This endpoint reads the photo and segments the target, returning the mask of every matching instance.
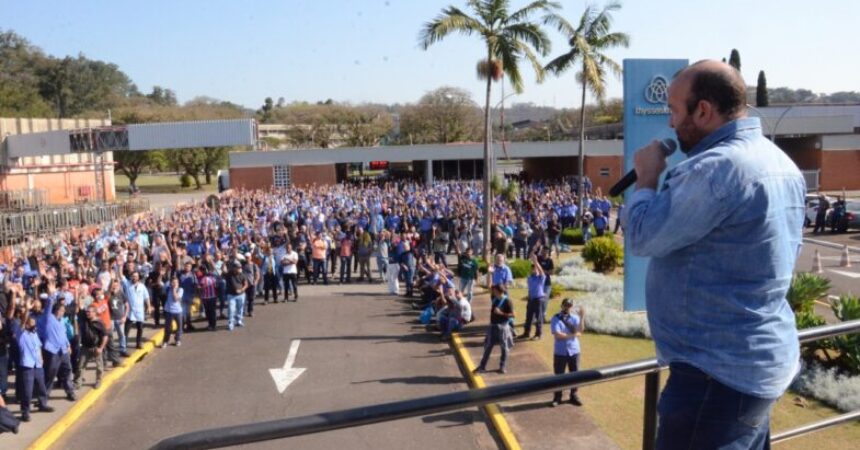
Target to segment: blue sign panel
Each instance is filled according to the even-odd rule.
[[[624,147],[625,173],[633,168],[633,156],[637,150],[655,139],[675,138],[675,134],[669,125],[670,112],[667,104],[668,98],[668,86],[675,73],[688,65],[688,60],[676,59],[625,59],[623,63],[624,83]],[[624,311],[644,311],[646,307],[645,298],[645,281],[648,263],[648,258],[636,257],[631,255],[625,245],[624,268]],[[682,152],[677,152],[666,162],[670,168],[684,157]],[[635,190],[631,187],[624,195],[629,195]]]

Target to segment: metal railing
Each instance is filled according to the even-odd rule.
[[[149,210],[149,199],[141,198],[108,204],[79,205],[44,209],[34,211],[4,212],[0,213],[0,248],[24,243],[30,240],[53,236],[68,229],[98,225],[116,220]]]
[[[643,449],[654,449],[657,429],[657,399],[659,395],[660,373],[665,367],[659,366],[656,359],[647,359],[593,369],[492,386],[484,388],[361,407],[284,419],[197,431],[165,439],[155,445],[152,450],[209,449],[291,437],[439,413],[562,390],[642,375],[646,375],[646,386],[644,420]],[[799,335],[801,344],[837,336],[860,332],[860,319],[838,324],[800,330]],[[775,435],[770,439],[773,443],[856,419],[860,416],[860,410]]]
[[[47,206],[48,202],[48,197],[47,190],[43,189],[21,189],[19,190],[9,190],[0,192],[0,211],[20,211],[41,209]]]

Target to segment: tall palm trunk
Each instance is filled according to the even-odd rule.
[[[585,133],[584,129],[585,125],[585,111],[584,111],[586,99],[586,82],[583,76],[582,89],[580,123],[579,150],[578,164],[579,186],[579,204],[578,206],[579,218],[576,222],[581,224],[582,219],[584,216],[585,181],[584,166],[584,149]]]
[[[483,224],[484,242],[482,251],[482,255],[485,261],[490,261],[489,257],[491,245],[490,226],[490,222],[493,204],[493,197],[490,184],[492,172],[491,170],[490,131],[490,106],[492,75],[488,73],[487,80],[484,119],[484,146],[483,150],[484,164],[483,184],[484,196]],[[491,55],[488,51],[488,62],[491,61]]]

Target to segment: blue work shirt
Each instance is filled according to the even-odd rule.
[[[179,283],[183,290],[182,302],[186,304],[190,304],[193,300],[195,292],[198,282],[195,274],[192,270],[191,272],[184,272],[180,274],[179,279]]]
[[[37,333],[24,330],[21,330],[17,337],[17,341],[19,346],[20,358],[20,366],[27,368],[42,368],[43,364],[41,352],[42,343]]]
[[[560,332],[569,335],[574,335],[580,324],[580,317],[577,315],[567,315],[562,313],[558,313],[553,316],[550,323],[550,329],[554,338],[554,355],[565,356],[572,356],[580,353],[580,345],[578,337],[571,339],[561,339],[556,337],[555,333]]]
[[[528,297],[529,299],[533,299],[542,298],[546,297],[545,288],[546,275],[542,274],[540,275],[530,274],[527,279]]]
[[[49,353],[60,354],[66,353],[70,345],[64,324],[52,314],[50,312],[57,297],[54,295],[43,301],[43,312],[39,319],[44,319],[44,324],[43,328],[38,334],[44,345],[44,349]]]
[[[509,283],[513,282],[513,277],[510,268],[506,265],[499,266],[494,264],[494,270],[492,274],[492,285],[506,285]]]
[[[646,280],[646,300],[650,327],[660,363],[683,362],[694,366],[737,391],[762,398],[776,398],[782,394],[798,371],[799,346],[793,313],[785,298],[801,245],[806,187],[800,171],[784,152],[763,136],[758,118],[744,118],[727,123],[706,137],[689,152],[688,158],[669,171],[659,193],[647,188],[635,190],[624,211],[625,240],[632,255],[651,257]]]

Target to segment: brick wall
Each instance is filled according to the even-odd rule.
[[[291,184],[298,187],[302,186],[306,186],[314,184],[319,185],[333,185],[337,183],[336,169],[334,164],[326,164],[322,165],[291,166],[290,171]]]
[[[821,151],[820,190],[840,190],[844,188],[847,190],[860,190],[860,150],[841,150],[837,151]]]
[[[99,200],[96,194],[96,177],[94,169],[89,169],[76,167],[61,171],[38,166],[25,171],[17,170],[13,172],[0,175],[0,189],[5,190],[40,189],[47,189],[48,203],[57,205],[70,204],[85,200],[90,202]],[[113,169],[109,168],[104,170],[105,195],[108,202],[116,199]]]
[[[585,172],[591,181],[594,191],[598,188],[605,194],[607,194],[611,186],[615,184],[623,175],[623,158],[620,156],[586,156],[585,161]]]
[[[551,157],[549,158],[527,158],[523,160],[523,169],[531,178],[540,180],[549,179],[556,179],[566,176],[578,174],[577,157]],[[595,188],[600,187],[604,193],[622,177],[623,161],[621,156],[586,156],[584,163],[585,174],[591,179]],[[602,172],[602,169],[608,169],[608,172]]]
[[[230,180],[230,189],[258,189],[267,190],[271,188],[274,182],[274,173],[273,169],[270,165],[269,167],[229,168]]]

